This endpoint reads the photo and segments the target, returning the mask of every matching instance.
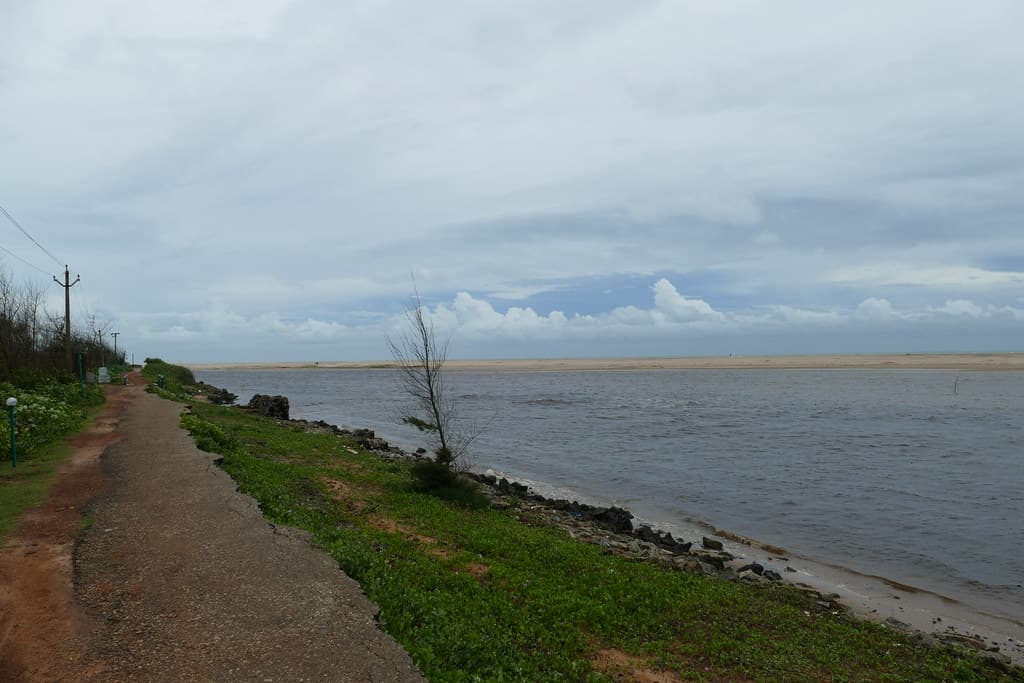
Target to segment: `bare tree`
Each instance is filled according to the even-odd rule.
[[[418,292],[414,289],[413,301],[405,312],[409,328],[397,339],[388,338],[388,344],[405,390],[417,407],[427,418],[405,417],[405,421],[434,434],[438,442],[436,461],[454,469],[472,439],[461,433],[456,424],[456,403],[447,393],[445,367],[449,337],[438,343],[433,324],[425,318],[423,307]]]

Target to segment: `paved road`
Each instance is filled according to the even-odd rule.
[[[117,430],[123,438],[107,449],[101,460],[113,486],[90,507],[92,522],[75,552],[75,599],[84,608],[87,649],[101,661],[103,681],[423,681],[406,652],[375,625],[376,608],[326,554],[312,547],[304,534],[266,523],[252,498],[238,494],[231,479],[213,464],[214,457],[195,448],[189,436],[177,426],[181,406],[144,393],[139,386],[122,389],[133,394]]]

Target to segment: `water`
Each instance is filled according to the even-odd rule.
[[[591,501],[623,504],[645,519],[666,522],[698,520],[784,548],[794,553],[888,578],[970,602],[973,597],[1001,604],[1010,615],[1024,612],[1024,374],[991,372],[960,374],[945,370],[722,370],[660,371],[606,372],[451,372],[449,378],[462,415],[485,427],[473,445],[474,465],[566,490]],[[425,436],[400,422],[406,401],[392,372],[384,370],[200,371],[200,379],[236,392],[244,402],[255,392],[288,395],[293,416],[375,429],[384,437],[407,446],[427,445]]]

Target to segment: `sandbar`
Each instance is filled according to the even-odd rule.
[[[450,358],[445,366],[451,371],[499,371],[532,372],[666,370],[831,369],[934,369],[968,371],[1024,371],[1024,353],[977,353],[943,354],[907,353],[901,354],[750,356],[703,356],[681,357],[527,359],[464,360]],[[348,370],[389,369],[395,366],[391,360],[377,361],[230,362],[186,364],[191,370],[270,370],[327,369]]]

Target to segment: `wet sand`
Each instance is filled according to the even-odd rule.
[[[649,370],[744,369],[937,369],[968,371],[1024,371],[1024,353],[978,353],[974,354],[885,354],[843,355],[745,356],[646,358],[616,358],[448,360],[447,367],[453,371],[516,371],[523,372]],[[393,367],[392,360],[376,361],[322,361],[215,363],[188,364],[191,370],[355,369],[387,369]]]

